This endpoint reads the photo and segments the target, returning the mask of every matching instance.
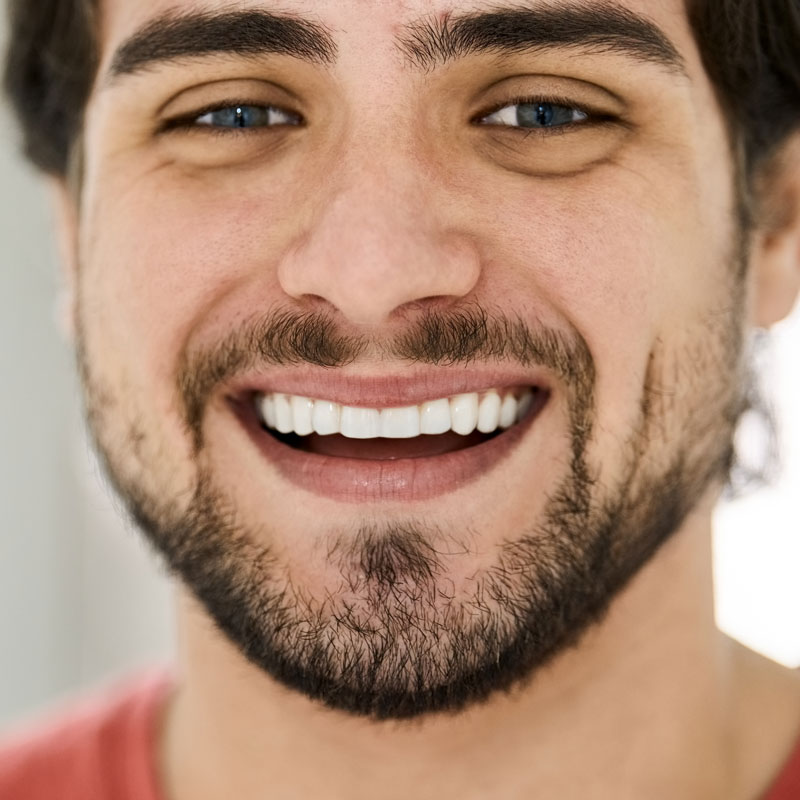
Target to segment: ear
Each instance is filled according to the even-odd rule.
[[[792,136],[771,161],[758,185],[759,225],[754,237],[752,253],[752,271],[754,290],[751,321],[756,327],[768,328],[788,315],[793,309],[800,287],[800,131]]]
[[[49,186],[54,213],[58,255],[61,269],[62,282],[58,305],[58,318],[63,334],[72,341],[76,331],[78,252],[78,201],[75,192],[71,190],[63,180],[53,179]]]

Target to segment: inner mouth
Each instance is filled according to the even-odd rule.
[[[429,401],[416,406],[388,409],[373,409],[343,406],[334,402],[276,393],[254,395],[254,407],[262,428],[272,437],[284,445],[301,452],[332,457],[380,461],[434,457],[482,445],[537,413],[546,401],[549,393],[537,387],[520,387],[512,389],[496,389]]]
[[[422,435],[407,439],[378,438],[362,440],[348,438],[338,434],[323,436],[316,434],[301,436],[294,434],[284,434],[267,429],[268,433],[283,444],[304,452],[333,457],[375,460],[389,460],[434,457],[480,445],[500,435],[500,431],[490,434],[484,434],[476,431],[466,436],[451,432],[435,435]]]

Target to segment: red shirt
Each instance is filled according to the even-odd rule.
[[[159,787],[159,776],[155,756],[161,713],[172,685],[168,673],[150,674],[104,693],[57,718],[0,743],[0,799],[5,800],[164,800]],[[760,800],[800,800],[800,741],[796,749],[769,791]]]
[[[0,743],[0,799],[5,800],[163,800],[155,757],[161,710],[173,684],[167,672],[151,673],[105,691],[59,715],[20,732]]]
[[[790,757],[789,761],[785,764],[777,779],[769,790],[761,800],[800,800],[800,742],[798,742],[793,753]]]

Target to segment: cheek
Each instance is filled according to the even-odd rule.
[[[509,297],[524,297],[532,315],[557,328],[571,327],[585,339],[594,358],[600,382],[613,373],[616,383],[629,381],[632,387],[637,383],[637,367],[643,363],[658,326],[665,298],[658,273],[665,272],[658,225],[629,198],[610,200],[607,192],[571,187],[567,193],[559,186],[546,186],[495,209],[495,216],[504,219],[501,228],[492,233],[497,262],[506,265],[503,292]]]
[[[275,295],[271,291],[271,246],[267,235],[270,210],[266,205],[257,210],[264,216],[260,224],[252,224],[253,205],[233,191],[229,196],[205,194],[199,186],[196,191],[176,190],[173,180],[157,184],[141,180],[135,190],[115,191],[115,183],[107,181],[108,189],[84,215],[79,282],[80,323],[94,390],[90,402],[102,404],[102,414],[95,419],[95,432],[121,480],[149,487],[149,497],[162,496],[165,486],[176,487],[171,496],[190,498],[198,466],[186,426],[176,380],[181,357],[186,345],[204,337],[217,342],[243,314],[265,310]]]
[[[201,182],[179,180],[165,175],[163,181],[152,175],[127,191],[115,192],[113,181],[107,181],[108,190],[95,201],[85,232],[85,252],[91,254],[80,275],[84,305],[92,317],[87,322],[103,331],[104,348],[127,354],[128,381],[153,391],[173,388],[180,353],[191,339],[229,331],[235,313],[225,308],[228,297],[237,297],[238,314],[266,309],[272,296],[275,258],[281,232],[278,220],[282,204],[263,197],[249,198],[234,189],[209,191]],[[249,306],[241,303],[244,285],[250,287]]]
[[[663,347],[676,354],[684,351],[703,334],[710,312],[729,300],[729,219],[718,195],[711,205],[694,189],[690,179],[653,175],[620,180],[621,170],[611,167],[570,183],[540,182],[535,191],[523,190],[495,205],[490,219],[503,221],[487,234],[498,265],[506,265],[501,290],[509,299],[524,296],[530,315],[557,327],[571,326],[585,339],[596,363],[598,436],[615,440],[604,452],[624,451],[624,435],[639,424],[648,365],[654,351]]]

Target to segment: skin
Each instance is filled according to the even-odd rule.
[[[75,318],[99,406],[95,429],[120,482],[134,485],[179,515],[187,506],[200,468],[209,472],[252,531],[269,521],[271,544],[310,594],[322,593],[336,578],[324,557],[325,533],[353,527],[367,510],[307,495],[288,484],[256,453],[226,408],[221,391],[212,397],[203,421],[206,450],[197,458],[184,424],[174,381],[185,348],[208,346],[265,307],[321,307],[335,312],[342,329],[386,341],[424,308],[476,300],[560,331],[578,330],[597,366],[596,424],[585,455],[600,488],[623,480],[649,369],[655,359],[666,398],[649,435],[646,464],[654,471],[666,466],[687,420],[708,413],[710,435],[695,445],[699,454],[711,453],[725,429],[715,427],[725,397],[735,397],[740,361],[723,353],[751,325],[771,325],[792,305],[800,271],[799,214],[754,232],[747,280],[734,279],[737,248],[733,170],[722,118],[679,1],[658,7],[632,0],[623,5],[655,20],[685,59],[689,80],[615,54],[551,51],[504,60],[476,56],[440,72],[412,71],[393,45],[399,27],[423,16],[474,7],[431,1],[282,3],[281,10],[308,14],[333,31],[340,54],[329,72],[281,57],[220,58],[152,70],[94,90],[86,118],[86,172],[79,207],[64,193],[64,219],[74,287]],[[753,798],[766,787],[797,737],[800,685],[791,673],[752,655],[715,630],[711,595],[710,516],[720,488],[715,479],[659,552],[615,599],[609,615],[537,674],[535,682],[453,716],[435,715],[409,723],[379,723],[327,710],[258,671],[212,624],[204,607],[180,588],[180,684],[164,719],[160,766],[169,797]],[[449,530],[474,530],[474,551],[446,565],[457,586],[510,534],[542,515],[548,495],[568,470],[567,404],[562,391],[537,423],[536,445],[518,450],[468,491],[419,503],[413,513]],[[303,97],[304,111],[330,121],[300,137],[225,143],[207,134],[154,133],[163,114],[187,112],[227,95],[209,84],[224,74],[230,91],[265,90],[252,82],[266,74]],[[479,96],[478,109],[543,89],[542,78],[516,79],[508,95],[489,95],[492,81],[520,74],[554,75],[543,84],[583,102],[611,102],[586,87],[587,80],[620,97],[625,125],[523,141],[465,125],[467,98]],[[107,0],[101,15],[102,75],[114,50],[137,27],[168,7],[199,8],[191,2]],[[796,168],[764,185],[764,204],[787,198],[796,209]],[[374,352],[341,369],[344,376],[382,374]],[[385,524],[403,519],[408,510],[388,501],[368,510]],[[790,165],[798,164],[795,144],[784,151]]]

